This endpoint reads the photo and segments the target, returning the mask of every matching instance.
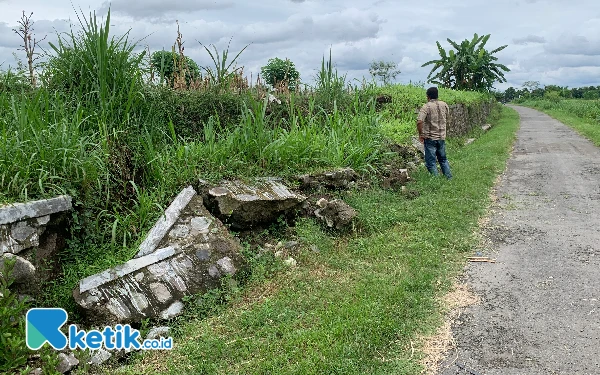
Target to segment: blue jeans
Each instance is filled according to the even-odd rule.
[[[448,179],[452,178],[449,164],[446,156],[445,145],[445,140],[438,140],[424,139],[425,163],[427,168],[430,173],[437,176],[438,172],[437,168],[436,161],[439,162],[442,172]]]

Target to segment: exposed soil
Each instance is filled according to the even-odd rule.
[[[470,263],[465,274],[467,285],[482,301],[467,307],[452,324],[454,347],[439,368],[440,375],[463,374],[545,374],[600,374],[600,149],[561,123],[537,111],[515,106],[521,117],[521,129],[506,171],[497,187],[497,202],[483,231],[489,246],[482,255],[497,259],[497,263]]]

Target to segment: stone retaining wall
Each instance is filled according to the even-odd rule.
[[[488,102],[469,104],[457,104],[449,105],[450,111],[450,117],[447,130],[447,135],[451,137],[456,136],[461,136],[466,134],[476,127],[483,125],[490,114],[495,102],[493,101]]]
[[[67,212],[72,209],[71,196],[60,196],[55,198],[0,206],[0,274],[4,269],[4,263],[7,258],[12,258],[16,260],[12,275],[17,289],[23,293],[34,294],[41,283],[53,270],[47,267],[55,254],[65,246],[65,236],[68,232],[67,223]]]

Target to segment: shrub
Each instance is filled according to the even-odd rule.
[[[175,80],[175,74],[180,74],[179,70],[184,71],[186,83],[189,85],[191,81],[200,78],[200,70],[196,62],[187,56],[186,55],[184,60],[179,54],[171,51],[163,51],[155,51],[151,57],[151,65],[159,74],[161,78],[167,82],[170,87],[172,87]]]
[[[279,58],[272,58],[274,59],[269,59],[267,65],[262,67],[261,70],[262,75],[266,83],[274,87],[283,84],[290,90],[294,90],[300,77],[300,75],[293,62],[288,59],[283,60]]]
[[[557,103],[560,102],[562,98],[561,97],[559,92],[557,91],[546,91],[543,98],[553,103]]]

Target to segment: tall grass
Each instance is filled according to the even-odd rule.
[[[123,126],[128,122],[136,104],[143,99],[141,93],[143,52],[138,54],[133,52],[137,44],[129,41],[127,34],[117,37],[110,37],[110,11],[109,9],[104,25],[98,23],[95,13],[88,18],[77,14],[81,29],[77,32],[59,34],[57,44],[50,43],[53,54],[46,65],[46,70],[44,75],[45,85],[53,90],[78,95],[78,102],[86,104],[98,126],[98,130],[104,138],[109,137],[113,129],[123,130]]]

